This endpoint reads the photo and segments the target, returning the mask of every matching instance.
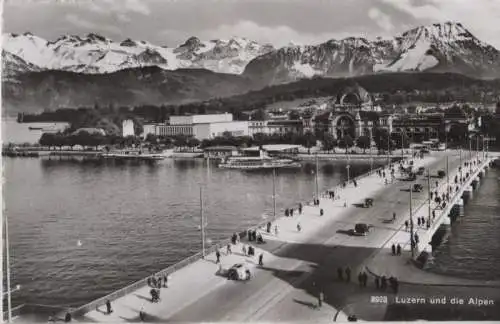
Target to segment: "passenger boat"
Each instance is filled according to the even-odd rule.
[[[262,152],[261,152],[260,156],[230,156],[223,160],[223,162],[219,164],[219,168],[230,169],[253,170],[271,169],[282,168],[300,168],[301,164],[290,159],[278,158],[274,158],[267,156]]]
[[[166,158],[165,154],[159,153],[144,153],[140,151],[129,151],[125,150],[127,151],[114,151],[102,154],[102,158],[113,159],[138,160],[162,160]]]

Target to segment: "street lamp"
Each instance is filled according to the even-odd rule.
[[[12,288],[9,290],[5,292],[3,292],[3,296],[7,295],[8,293],[9,295],[9,291],[11,293],[21,290],[21,286],[22,285],[18,284],[13,288]]]
[[[350,179],[350,166],[348,163],[346,167],[347,173],[347,183],[349,183]]]

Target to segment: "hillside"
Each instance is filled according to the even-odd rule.
[[[179,103],[233,95],[247,91],[255,88],[249,79],[238,75],[215,73],[207,70],[197,69],[181,69],[173,71],[164,70],[157,67],[149,67],[123,70],[107,74],[85,74],[62,71],[45,71],[22,74],[2,82],[3,90],[3,102],[4,112],[10,113],[25,112],[35,112],[47,109],[55,109],[59,107],[91,107],[97,104],[104,106],[111,104],[117,106],[132,106],[145,104],[158,105],[169,103]]]

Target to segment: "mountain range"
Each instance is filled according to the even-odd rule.
[[[239,37],[223,40],[203,41],[193,36],[177,47],[158,46],[148,42],[127,39],[118,43],[95,33],[84,36],[63,36],[52,42],[29,33],[20,35],[8,34],[3,36],[2,75],[4,104],[13,109],[31,110],[35,107],[84,105],[93,100],[105,104],[118,101],[133,104],[164,103],[203,99],[240,93],[274,84],[285,83],[316,76],[327,77],[350,77],[378,73],[409,72],[453,72],[476,78],[500,78],[500,51],[473,36],[460,22],[445,22],[415,28],[391,38],[370,40],[360,37],[351,37],[339,40],[331,40],[315,45],[291,45],[280,48]],[[85,99],[85,85],[93,89],[92,93],[96,97]],[[107,91],[99,91],[91,84],[101,84]]]

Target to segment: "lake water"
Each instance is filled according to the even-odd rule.
[[[63,131],[68,125],[68,123],[57,122],[55,123],[17,123],[16,119],[2,119],[2,142],[5,144],[10,142],[16,144],[31,143],[29,144],[37,143],[41,136],[43,132],[39,129],[29,129],[32,128],[36,128],[53,129]]]
[[[79,305],[131,283],[199,251],[201,246],[198,227],[200,222],[199,187],[204,187],[204,200],[208,237],[214,242],[227,238],[237,230],[243,230],[272,216],[272,177],[270,173],[250,173],[219,169],[200,160],[165,160],[156,164],[120,164],[105,162],[56,159],[4,158],[5,185],[4,189],[5,213],[9,218],[12,267],[12,285],[21,284],[23,289],[13,295],[15,304],[25,302],[58,305]],[[305,164],[302,169],[278,172],[276,180],[277,206],[280,213],[285,208],[312,197],[315,187],[314,164]],[[320,163],[319,188],[324,189],[334,186],[347,178],[344,163]],[[355,164],[350,168],[353,176],[366,172],[370,167],[365,164]]]

